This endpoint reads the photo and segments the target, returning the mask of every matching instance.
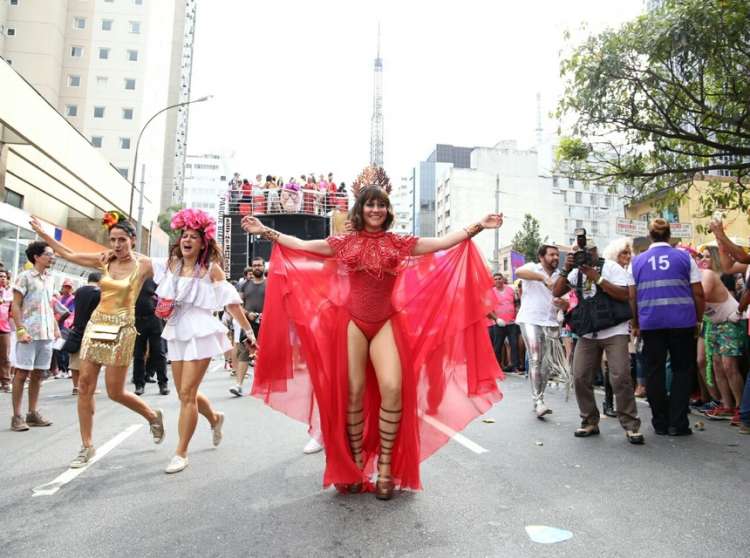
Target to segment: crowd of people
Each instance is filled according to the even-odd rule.
[[[600,415],[618,418],[630,442],[638,444],[644,441],[635,399],[647,398],[652,410],[652,426],[655,434],[686,435],[693,433],[687,417],[688,411],[711,420],[726,421],[742,434],[750,434],[750,382],[748,378],[750,340],[746,312],[750,298],[750,290],[745,288],[749,275],[750,254],[727,238],[720,221],[710,224],[717,241],[695,249],[671,243],[669,224],[658,218],[651,225],[648,239],[619,238],[610,243],[599,258],[598,247],[588,244],[585,249],[574,246],[561,267],[558,247],[541,245],[538,260],[518,268],[516,285],[508,285],[502,273],[494,274],[497,305],[489,317],[489,333],[498,361],[507,372],[528,370],[535,415],[541,419],[553,411],[544,403],[544,393],[549,380],[572,382],[580,411],[581,425],[574,433],[577,438],[599,434]],[[600,413],[595,401],[594,385],[605,389]],[[598,314],[610,316],[604,321]]]
[[[224,354],[237,383],[229,391],[243,397],[251,366],[255,373],[251,394],[294,418],[309,422],[310,440],[303,452],[327,451],[324,483],[345,492],[373,491],[379,499],[389,499],[395,487],[420,489],[419,462],[449,439],[418,424],[428,416],[458,431],[502,397],[496,383],[503,371],[528,376],[533,414],[542,421],[553,412],[544,395],[552,380],[573,389],[582,421],[572,434],[581,439],[599,434],[601,414],[617,418],[630,444],[646,442],[636,399],[646,397],[651,410],[651,426],[655,435],[682,436],[692,434],[689,412],[734,425],[739,433],[750,434],[750,380],[747,376],[750,333],[746,316],[750,298],[750,254],[727,238],[720,220],[710,223],[716,242],[696,249],[671,242],[669,222],[652,220],[647,241],[619,238],[601,252],[582,237],[561,262],[559,248],[545,243],[538,249],[538,260],[516,269],[517,281],[510,285],[502,273],[490,274],[470,239],[483,229],[502,226],[502,215],[489,215],[469,228],[435,239],[387,233],[394,216],[386,193],[368,186],[356,200],[346,234],[308,242],[270,229],[253,216],[243,218],[244,230],[276,243],[269,269],[262,258],[254,258],[237,284],[229,284],[222,270],[214,220],[201,210],[183,209],[174,216],[170,225],[181,233],[164,261],[143,257],[133,252],[134,227],[122,214],[105,215],[111,250],[92,254],[76,253],[47,234],[34,218],[31,225],[41,239],[27,245],[28,268],[12,281],[9,272],[0,265],[0,390],[12,393],[12,431],[53,425],[38,409],[42,379],[49,374],[73,379],[82,445],[70,467],[86,467],[94,457],[94,395],[100,370],[104,366],[107,396],[145,418],[157,445],[165,439],[164,415],[141,399],[150,376],[156,376],[162,396],[168,394],[167,358],[180,401],[177,446],[165,472],[176,473],[188,466],[188,448],[201,414],[210,425],[213,445],[221,444],[225,417],[199,389],[211,359]],[[69,280],[55,293],[50,270],[56,256],[96,270],[77,291]],[[605,389],[600,413],[593,387],[598,383]],[[124,388],[131,365],[134,394]],[[28,382],[27,413],[23,414],[23,396]],[[453,375],[463,376],[457,383],[445,383]]]
[[[345,183],[336,184],[333,173],[303,175],[298,178],[293,176],[287,179],[277,176],[257,174],[254,181],[240,177],[240,173],[235,173],[229,184],[227,195],[230,210],[234,210],[247,214],[303,213],[310,215],[325,215],[335,207],[346,212],[348,208],[348,196]]]

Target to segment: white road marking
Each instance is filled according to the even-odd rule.
[[[63,486],[73,480],[102,458],[113,449],[138,430],[145,425],[141,423],[132,425],[97,449],[96,454],[86,467],[75,469],[70,468],[52,481],[46,484],[36,487],[32,489],[33,497],[42,496],[50,496],[54,494]]]
[[[489,451],[461,434],[455,431],[443,423],[431,416],[422,413],[421,417],[424,421],[448,436],[454,441],[462,445],[477,454],[487,453]]]

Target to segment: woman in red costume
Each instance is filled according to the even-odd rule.
[[[469,239],[483,229],[501,227],[503,215],[491,214],[468,228],[437,238],[420,238],[386,232],[395,220],[389,199],[382,189],[370,186],[361,192],[351,212],[353,233],[307,242],[265,227],[256,217],[243,218],[243,229],[276,243],[271,257],[259,351],[252,394],[291,417],[308,423],[314,436],[321,436],[326,452],[325,487],[333,484],[342,492],[374,491],[378,499],[391,499],[394,487],[420,489],[419,463],[502,397],[495,382],[502,377],[483,323],[494,306],[493,283],[482,257]],[[378,479],[374,485],[370,482],[377,464]]]

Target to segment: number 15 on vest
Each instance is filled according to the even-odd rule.
[[[657,256],[652,256],[647,260],[650,265],[652,270],[656,271],[658,266],[658,270],[665,270],[669,269],[670,265],[669,256],[666,254]]]

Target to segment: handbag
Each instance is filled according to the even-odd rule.
[[[156,307],[153,313],[158,317],[162,319],[167,320],[171,317],[174,311],[175,307],[175,303],[174,299],[169,299],[158,297]]]
[[[70,354],[79,353],[82,340],[82,333],[75,328],[71,328],[65,341],[65,343],[62,348],[63,351]]]
[[[587,298],[583,297],[582,281],[583,273],[578,269],[576,292],[579,298],[578,306],[565,317],[565,323],[569,325],[574,333],[579,336],[600,331],[632,319],[632,314],[629,303],[616,300],[606,293],[601,288],[597,288],[594,296]]]
[[[176,300],[180,298],[177,292],[179,279],[181,275],[182,265],[182,260],[177,265],[175,270],[173,273],[173,291],[175,294],[176,299],[170,299],[158,297],[156,306],[154,313],[156,316],[164,320],[168,320],[172,318],[177,307]],[[196,269],[194,272],[193,279],[195,279],[199,273],[199,268],[196,264]],[[192,280],[190,286],[190,293],[194,287],[195,281]],[[186,298],[184,295],[182,299]]]
[[[111,343],[115,343],[118,339],[123,326],[115,324],[94,324],[89,335],[89,339],[95,341]]]

